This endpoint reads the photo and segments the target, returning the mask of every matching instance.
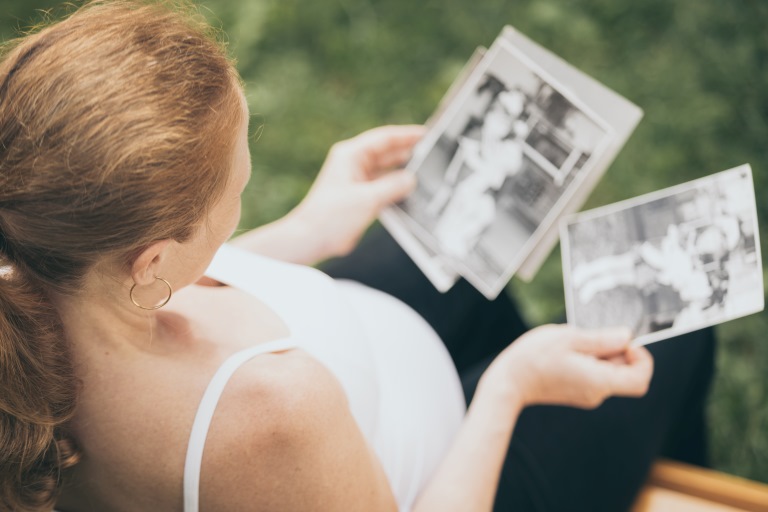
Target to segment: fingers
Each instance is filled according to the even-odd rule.
[[[606,367],[606,384],[611,395],[636,397],[643,396],[647,391],[653,372],[653,360],[649,352],[643,348],[632,347],[628,349],[626,358],[627,364],[623,365],[619,365],[608,363],[603,363]]]
[[[419,125],[392,125],[375,128],[364,132],[348,141],[356,156],[365,160],[369,171],[374,171],[380,169],[385,169],[404,164],[410,158],[412,147],[424,136],[425,128]]]
[[[569,332],[572,348],[580,352],[602,358],[609,358],[623,354],[626,350],[631,340],[631,331],[626,328],[612,328],[596,330],[587,330],[570,327],[566,327]]]
[[[629,345],[631,338],[631,330],[624,328],[613,328],[598,330],[590,330],[572,329],[571,345],[574,350],[598,358],[595,362],[598,366],[592,376],[598,382],[604,396],[619,396],[636,397],[643,396],[647,391],[653,371],[653,361],[649,352],[642,347],[633,347]]]
[[[370,182],[365,185],[367,191],[370,195],[373,203],[377,211],[392,203],[399,201],[403,199],[412,192],[416,185],[416,180],[412,173],[403,170],[393,171]]]
[[[385,153],[406,146],[412,145],[420,139],[424,134],[426,130],[424,126],[420,125],[388,125],[370,129],[358,135],[352,139],[360,143],[360,145],[375,153]]]
[[[627,364],[626,352],[623,352],[623,353],[605,358],[603,359],[606,361],[610,362],[614,364],[618,364],[620,365]]]
[[[413,145],[409,145],[400,149],[394,149],[388,152],[383,153],[371,159],[371,164],[368,170],[369,174],[376,175],[376,174],[386,170],[398,167],[399,168],[404,167],[410,159],[413,153]]]

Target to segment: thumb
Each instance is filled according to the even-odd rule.
[[[623,365],[612,365],[606,368],[609,372],[610,377],[606,381],[611,387],[611,393],[615,395],[624,396],[642,396],[647,392],[653,373],[653,360],[649,352],[641,347],[630,347],[627,351],[627,364]]]
[[[571,343],[573,348],[580,352],[602,358],[614,356],[625,352],[631,339],[631,331],[626,328],[606,328],[608,329],[590,330],[586,330],[578,329],[574,331]]]
[[[398,201],[404,198],[413,191],[416,185],[416,180],[411,172],[404,170],[396,170],[385,174],[365,184],[367,192],[370,194],[377,209],[381,209],[390,204]]]

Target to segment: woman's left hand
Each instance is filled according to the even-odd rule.
[[[366,131],[350,139],[339,142],[332,147],[318,176],[304,200],[288,216],[304,226],[304,232],[314,239],[317,260],[345,255],[353,249],[366,229],[385,207],[406,197],[415,187],[416,181],[412,174],[401,168],[410,157],[414,145],[423,135],[425,130],[423,126],[408,125],[404,126],[385,126]]]

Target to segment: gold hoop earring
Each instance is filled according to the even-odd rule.
[[[132,303],[137,307],[144,310],[157,310],[163,307],[170,301],[173,294],[173,290],[171,285],[168,281],[164,279],[159,277],[155,277],[155,279],[163,282],[167,286],[168,290],[168,295],[166,299],[161,303],[157,305],[151,307],[147,307],[142,305],[137,302],[133,294],[134,290],[138,283],[134,283],[129,292],[129,296]]]

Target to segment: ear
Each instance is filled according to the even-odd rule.
[[[134,282],[139,286],[153,284],[163,263],[169,254],[170,239],[165,239],[154,243],[148,246],[136,257],[131,266],[131,276]]]

